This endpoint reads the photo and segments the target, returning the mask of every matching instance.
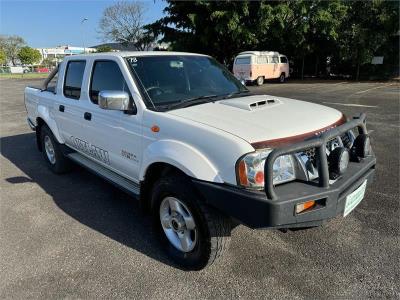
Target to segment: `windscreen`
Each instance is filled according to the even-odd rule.
[[[225,67],[212,58],[204,56],[186,56],[165,55],[161,56],[148,56],[128,57],[127,60],[134,72],[139,82],[155,106],[161,106],[176,103],[195,98],[213,95],[219,96],[242,92],[247,90]]]

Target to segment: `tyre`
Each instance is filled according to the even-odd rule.
[[[284,83],[286,79],[285,76],[285,75],[286,74],[282,73],[279,78],[279,82],[282,83]]]
[[[178,174],[174,174],[160,179],[154,184],[152,192],[152,202],[153,222],[162,246],[175,263],[183,269],[192,270],[199,270],[214,263],[219,258],[227,251],[230,242],[231,224],[230,219],[212,208],[204,204],[196,193],[190,182],[185,176]]]
[[[55,138],[48,126],[42,125],[40,133],[40,140],[42,148],[42,153],[45,160],[48,166],[53,172],[58,174],[68,172],[66,171],[70,170],[71,163],[63,154],[60,148],[60,145]]]
[[[264,81],[264,77],[260,76],[256,79],[256,84],[259,86],[263,85]]]

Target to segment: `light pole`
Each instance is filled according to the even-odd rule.
[[[84,27],[83,25],[85,21],[89,21],[88,20],[87,18],[83,18],[81,22],[82,32],[83,42],[84,54],[86,53],[85,42],[85,34]]]

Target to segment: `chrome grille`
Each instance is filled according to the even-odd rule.
[[[326,142],[327,156],[333,150],[337,147],[341,146],[345,147],[349,149],[352,147],[353,142],[355,138],[353,133],[352,131],[348,131],[340,136],[334,138]],[[303,151],[302,150],[302,154],[305,154],[313,165],[315,167],[317,166],[316,157],[316,149],[314,148],[310,148]]]
[[[303,153],[307,156],[309,160],[313,165],[315,168],[316,166],[316,149],[314,148],[310,148],[305,150],[304,151]]]

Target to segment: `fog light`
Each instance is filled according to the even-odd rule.
[[[302,203],[296,205],[296,214],[298,214],[302,212],[315,206],[315,202],[316,201],[313,200],[309,201]]]
[[[371,153],[371,148],[370,139],[368,135],[364,134],[359,134],[355,140],[353,144],[352,151],[352,159],[354,158],[356,161],[358,157],[364,158],[370,155]]]
[[[330,179],[336,179],[338,176],[343,174],[346,170],[348,166],[350,156],[349,152],[346,148],[340,147],[336,147],[330,154],[328,160],[329,158],[329,163]]]

